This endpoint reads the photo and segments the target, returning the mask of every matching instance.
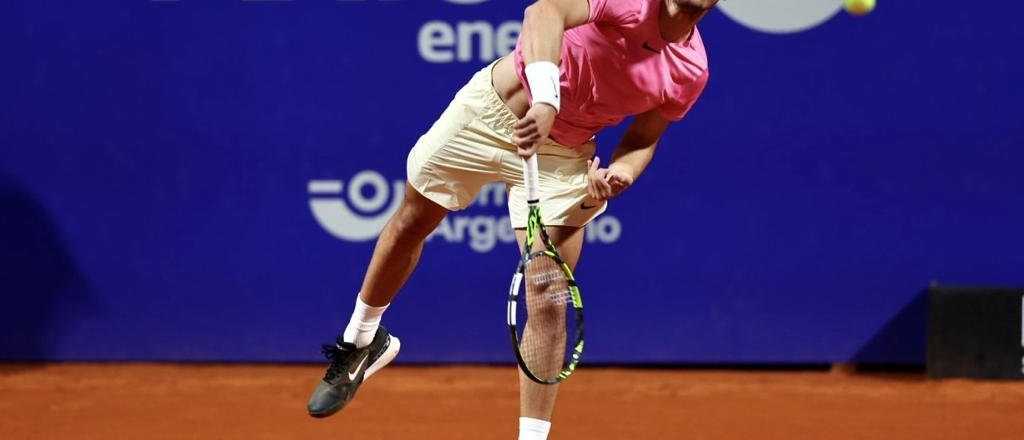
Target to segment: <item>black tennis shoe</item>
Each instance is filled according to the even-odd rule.
[[[324,377],[314,390],[307,406],[309,414],[314,417],[327,417],[344,408],[354,397],[360,385],[373,374],[391,362],[396,356],[400,348],[400,340],[390,335],[384,327],[380,325],[372,342],[366,347],[358,348],[353,344],[345,342],[338,336],[335,344],[323,344],[322,351],[330,362]]]

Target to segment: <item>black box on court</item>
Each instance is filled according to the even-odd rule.
[[[929,310],[927,353],[927,371],[930,378],[958,377],[1000,379],[1024,379],[1024,288],[933,287],[928,288]]]

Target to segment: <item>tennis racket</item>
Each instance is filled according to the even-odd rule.
[[[544,228],[539,207],[539,184],[537,155],[524,160],[523,171],[529,211],[524,248],[510,287],[507,308],[507,321],[517,362],[525,375],[533,381],[542,384],[556,384],[566,379],[573,373],[581,359],[584,344],[583,333],[583,307],[579,288],[569,267],[562,259]],[[544,249],[536,252],[532,250],[538,234]]]

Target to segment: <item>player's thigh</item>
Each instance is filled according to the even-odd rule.
[[[555,245],[563,260],[574,270],[580,258],[585,236],[585,227],[557,226],[550,226],[545,228],[551,240]],[[526,233],[526,229],[516,229],[515,233],[520,250],[524,247]],[[533,247],[533,251],[539,251],[544,249],[544,245],[541,240],[535,240]]]
[[[495,96],[490,80],[490,70],[484,69],[479,72],[462,88],[439,118],[419,140],[410,152],[407,159],[407,179],[409,184],[423,196],[450,211],[461,210],[470,205],[484,184],[501,179],[498,154],[508,147],[507,137],[497,131],[494,120],[509,121],[514,118]]]
[[[481,143],[468,142],[463,133],[459,132],[447,137],[421,139],[409,154],[407,161],[407,183],[416,192],[440,206],[450,211],[462,210],[470,205],[482,187],[488,183],[499,179],[493,157],[495,148]]]

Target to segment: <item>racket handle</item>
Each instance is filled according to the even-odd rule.
[[[539,175],[537,154],[535,154],[524,160],[523,166],[524,185],[527,193],[527,203],[535,203],[539,201]]]

